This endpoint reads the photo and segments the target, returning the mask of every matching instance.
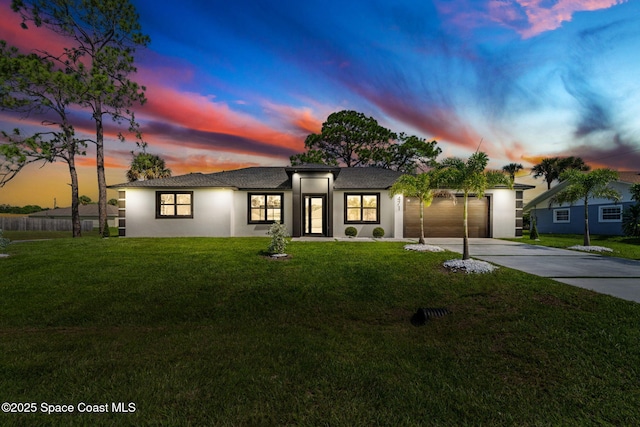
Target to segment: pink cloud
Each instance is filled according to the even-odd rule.
[[[491,18],[507,26],[520,18],[521,13],[525,14],[528,25],[524,28],[516,28],[523,38],[529,38],[544,32],[554,30],[560,27],[563,22],[570,22],[573,15],[577,12],[592,11],[609,8],[622,3],[627,0],[559,0],[550,7],[545,6],[546,0],[515,0],[512,2],[505,2],[497,0],[492,0],[489,4],[489,9]]]
[[[209,132],[240,137],[268,145],[298,150],[302,148],[302,141],[300,137],[275,130],[256,119],[250,116],[234,111],[225,103],[213,101],[210,97],[196,93],[184,92],[159,85],[153,84],[148,86],[147,103],[142,107],[137,109],[142,116],[186,128],[204,132]]]
[[[570,22],[575,13],[606,9],[627,2],[627,0],[557,0],[550,5],[548,0],[490,0],[479,5],[468,0],[456,0],[452,2],[439,1],[436,3],[439,13],[457,28],[465,30],[488,25],[492,22],[496,22],[515,31],[524,38],[530,38],[547,31],[555,30],[565,22]]]
[[[276,115],[278,121],[283,123],[286,128],[290,128],[294,131],[305,135],[312,133],[318,133],[321,131],[323,119],[320,119],[315,116],[310,108],[306,107],[302,108],[298,108],[286,105],[277,104],[267,101],[263,101],[262,103],[267,111]]]
[[[38,28],[33,23],[28,23],[28,29],[21,28],[22,19],[19,14],[12,11],[8,0],[0,0],[0,15],[2,18],[0,21],[0,39],[6,41],[10,45],[17,47],[21,52],[28,53],[34,52],[37,46],[38,50],[46,51],[52,54],[62,54],[64,45],[68,45],[68,40],[64,37],[42,27]]]

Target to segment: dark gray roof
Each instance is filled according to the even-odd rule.
[[[297,172],[332,172],[335,178],[334,185],[335,190],[364,189],[389,189],[402,174],[401,172],[385,169],[369,167],[361,167],[345,168],[322,165],[303,165],[301,166],[275,167],[252,167],[208,174],[196,173],[172,177],[126,183],[109,186],[111,188],[229,188],[249,190],[291,190],[290,174]],[[514,189],[523,191],[535,187],[523,184],[515,184]],[[499,186],[495,188],[507,188]]]
[[[221,172],[213,174],[215,178],[232,186],[241,189],[291,189],[291,185],[289,177],[284,167],[252,167],[241,169]]]
[[[208,174],[195,173],[179,176],[126,183],[109,186],[111,188],[176,188],[221,187],[241,189],[253,189],[284,190],[292,189],[289,173],[297,171],[333,172],[336,177],[335,184],[335,189],[385,189],[391,186],[402,173],[378,168],[343,168],[320,165],[306,165],[298,167],[254,167]]]
[[[216,173],[211,174],[191,173],[190,174],[157,179],[143,180],[119,184],[109,186],[109,188],[186,188],[209,187],[228,187],[231,186],[218,180],[215,178]]]
[[[335,180],[334,185],[334,189],[386,189],[392,186],[395,182],[402,174],[401,172],[377,168],[342,168]]]

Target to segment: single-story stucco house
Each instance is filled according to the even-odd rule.
[[[71,220],[71,207],[66,207],[64,208],[58,208],[50,209],[30,214],[29,217],[34,218],[68,219]],[[92,220],[94,228],[99,228],[99,224],[98,205],[96,204],[78,205],[79,216],[81,220]],[[108,225],[111,227],[117,227],[118,207],[111,205],[107,205],[107,215]]]
[[[109,186],[118,190],[119,208],[119,236],[135,237],[209,236],[214,237],[249,236],[265,236],[270,224],[276,221],[284,223],[293,237],[308,236],[343,237],[348,226],[356,227],[359,237],[371,237],[375,227],[383,227],[386,237],[417,237],[419,233],[418,201],[400,196],[389,197],[389,189],[402,174],[395,171],[376,168],[345,168],[320,165],[305,165],[286,167],[253,167],[207,174],[195,173],[179,176],[119,184]],[[470,198],[469,234],[476,237],[513,237],[522,235],[523,191],[534,187],[517,184],[514,189],[502,188],[489,189],[483,199]],[[462,237],[462,202],[454,203],[447,199],[441,199],[425,210],[425,236]]]
[[[560,191],[567,187],[567,181],[558,184],[527,203],[524,210],[530,214],[535,223],[539,233],[570,234],[582,234],[584,230],[584,204],[582,200],[571,205],[567,204],[559,205],[550,203],[550,199]],[[640,172],[618,172],[618,179],[608,185],[615,189],[622,195],[622,199],[618,202],[606,199],[592,199],[588,200],[589,208],[589,228],[591,234],[612,235],[623,235],[622,226],[622,217],[625,209],[636,202],[631,199],[630,188],[634,183],[640,183]]]

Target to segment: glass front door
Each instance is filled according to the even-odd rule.
[[[304,197],[304,210],[303,214],[304,218],[304,235],[325,235],[325,196],[318,196],[308,195]]]

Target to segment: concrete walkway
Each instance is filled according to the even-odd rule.
[[[531,245],[525,243],[479,238],[470,240],[470,255],[474,258],[555,280],[563,283],[588,289],[620,298],[640,303],[640,261],[628,260],[591,253]],[[462,239],[436,238],[427,238],[426,243],[438,246],[454,252],[462,253]]]

